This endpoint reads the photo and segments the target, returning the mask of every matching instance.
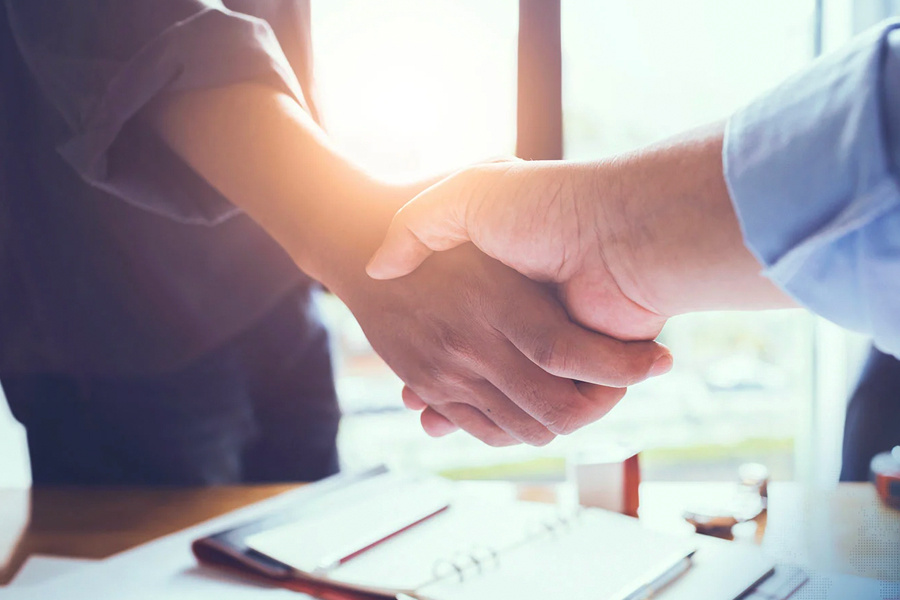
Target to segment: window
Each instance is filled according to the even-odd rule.
[[[423,2],[412,0],[390,0],[375,2],[360,0],[320,0],[313,3],[313,30],[316,85],[326,128],[335,142],[354,160],[382,178],[393,181],[412,181],[457,169],[466,164],[514,152],[515,134],[517,0],[442,0]]]
[[[651,479],[732,479],[737,465],[750,459],[766,463],[780,480],[796,477],[800,445],[809,447],[817,321],[801,310],[757,314],[715,313],[671,319],[661,339],[675,350],[676,370],[661,379],[633,387],[624,401],[601,422],[543,448],[489,448],[461,434],[434,441],[420,431],[416,415],[404,410],[398,396],[402,385],[372,352],[351,315],[332,297],[326,307],[335,332],[339,395],[346,415],[339,437],[343,458],[350,467],[381,460],[468,476],[545,478],[562,476],[566,456],[612,438],[644,448],[644,476]],[[347,154],[381,177],[401,181],[434,174],[490,156],[511,153],[514,147],[517,2],[383,0],[377,3],[348,0],[314,2],[313,34],[321,105],[328,130]],[[725,0],[562,0],[563,110],[566,159],[586,160],[631,150],[686,129],[722,118],[801,68],[813,57],[817,27],[815,0],[793,2]]]
[[[787,2],[776,0],[680,0],[674,3],[661,0],[562,0],[563,89],[566,158],[581,160],[627,151],[705,123],[724,118],[768,88],[774,86],[805,65],[813,56],[814,2],[810,0]]]
[[[515,151],[516,95],[517,0],[439,0],[424,2],[413,0],[319,0],[313,3],[313,34],[317,95],[325,126],[335,143],[352,159],[382,179],[398,182],[421,180],[496,156],[511,156]],[[461,435],[433,441],[420,430],[417,415],[404,409],[399,396],[402,384],[373,352],[349,311],[336,298],[325,298],[325,312],[333,333],[338,391],[344,413],[339,439],[342,459],[350,467],[385,461],[393,463],[413,460],[415,465],[437,470],[489,459],[480,443]]]
[[[814,56],[815,6],[813,0],[799,2],[722,0],[685,0],[673,3],[660,0],[562,0],[563,102],[566,158],[581,160],[629,151],[696,126],[722,119],[805,65]],[[670,375],[635,387],[607,421],[594,427],[596,434],[619,437],[645,448],[643,468],[645,478],[733,479],[737,464],[751,459],[767,464],[776,478],[793,478],[795,461],[794,445],[812,393],[813,319],[801,311],[781,311],[764,314],[730,313],[691,315],[672,319],[660,338],[673,349],[677,366]]]

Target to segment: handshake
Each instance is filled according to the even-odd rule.
[[[462,170],[418,194],[395,215],[383,241],[365,269],[372,279],[410,281],[422,292],[434,293],[433,325],[415,350],[427,354],[437,345],[440,356],[424,357],[427,368],[408,371],[396,367],[407,363],[388,342],[379,346],[380,336],[370,336],[374,346],[406,382],[402,395],[406,407],[422,411],[421,424],[430,435],[440,436],[460,428],[493,446],[522,442],[539,446],[601,418],[623,397],[627,386],[670,371],[674,361],[668,349],[654,341],[669,316],[691,311],[724,308],[758,308],[790,305],[788,299],[760,274],[760,265],[745,247],[722,173],[722,126],[717,126],[640,153],[600,163],[520,162],[493,163]],[[461,323],[451,323],[438,305],[452,298],[469,308]],[[453,281],[441,279],[449,265]],[[425,313],[406,317],[430,320]]]
[[[325,285],[350,308],[374,349],[406,384],[402,396],[407,407],[420,411],[424,430],[437,437],[460,428],[490,445],[545,444],[601,418],[624,396],[627,386],[668,371],[674,362],[669,350],[654,341],[669,317],[689,311],[793,306],[793,302],[761,273],[761,265],[745,246],[723,171],[724,123],[627,155],[595,163],[521,162],[492,163],[463,170],[428,188],[402,189],[376,182],[340,156],[298,103],[267,86],[247,84],[231,88],[202,90],[172,98],[152,115],[159,134],[195,171],[263,227],[283,247],[302,271]]]

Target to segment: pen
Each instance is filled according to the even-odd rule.
[[[429,508],[424,514],[420,513],[414,516],[382,528],[361,541],[338,553],[321,561],[316,569],[318,573],[327,572],[342,565],[356,557],[398,535],[446,511],[451,506],[448,504],[442,504],[435,508]]]
[[[674,565],[652,581],[640,587],[632,593],[627,595],[623,600],[647,600],[654,597],[666,587],[690,569],[692,564],[693,551],[689,555],[681,559]]]

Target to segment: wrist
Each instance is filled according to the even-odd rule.
[[[761,266],[747,249],[723,174],[722,153],[724,123],[718,123],[637,153],[609,165],[617,184],[611,187],[616,200],[604,203],[605,224],[598,228],[609,268],[625,295],[646,309],[666,317],[703,310],[766,308],[790,306],[786,298],[761,272]]]
[[[422,189],[424,185],[398,186],[389,185],[366,178],[324,197],[323,208],[316,216],[295,229],[297,242],[289,246],[289,252],[298,267],[344,300],[361,293],[376,282],[365,273],[365,266],[381,242],[396,212]]]

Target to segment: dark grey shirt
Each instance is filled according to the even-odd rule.
[[[257,80],[283,90],[312,110],[302,90],[310,91],[309,0],[143,0],[4,0],[0,16],[0,373],[40,372],[113,376],[147,374],[172,369],[232,338],[265,314],[290,291],[310,284],[284,252],[262,231],[133,118],[150,101],[168,92]]]

